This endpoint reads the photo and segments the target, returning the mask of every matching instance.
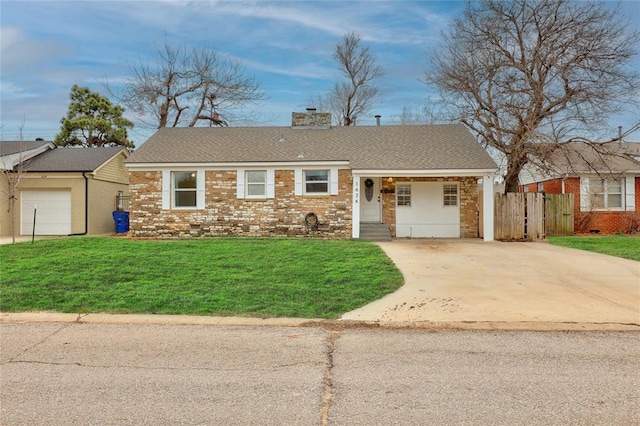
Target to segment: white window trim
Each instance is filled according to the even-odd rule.
[[[246,170],[245,173],[245,189],[246,187],[245,196],[246,199],[265,199],[267,194],[267,174],[266,170]],[[253,172],[260,172],[264,173],[264,181],[257,183],[253,183],[249,182],[249,175]],[[250,186],[262,186],[264,191],[260,194],[254,195],[250,195]]]
[[[623,195],[623,199],[626,200],[625,205],[625,211],[636,211],[635,196],[635,176],[626,176],[623,190],[624,194]]]
[[[162,181],[161,185],[162,191],[162,199],[161,201],[163,210],[185,210],[204,209],[205,205],[205,169],[173,170],[167,169],[169,170],[162,170]],[[174,197],[173,172],[196,172],[196,206],[182,207],[176,207]]]
[[[412,187],[411,183],[405,182],[399,182],[397,183],[396,184],[396,207],[399,208],[411,208],[412,206],[413,196],[412,191]],[[409,198],[409,204],[404,204],[400,205],[398,202],[398,198],[400,195],[407,196],[408,194]],[[401,187],[408,187],[409,189],[409,193],[407,194],[400,194],[399,188]]]
[[[633,185],[629,185],[629,177],[624,178],[622,177],[618,178],[620,185],[621,207],[609,207],[608,204],[609,199],[608,184],[608,180],[614,177],[585,176],[580,178],[580,211],[599,211],[603,212],[610,211],[635,211],[635,183],[632,176],[631,181]],[[591,206],[591,199],[592,195],[590,189],[590,179],[603,179],[604,201],[604,207],[600,208],[595,208]],[[631,192],[633,200],[631,204],[629,202],[629,192]],[[632,191],[627,191],[627,188],[632,188]]]
[[[328,169],[317,169],[311,170],[307,169],[303,171],[303,191],[304,195],[319,196],[325,195],[329,195],[330,193],[331,171]],[[327,175],[326,181],[322,180],[323,181],[307,181],[306,176],[307,172],[313,172],[315,171],[322,171],[322,172],[326,171]],[[327,191],[317,192],[307,192],[307,184],[311,182],[312,183],[319,184],[326,183]]]
[[[271,199],[275,198],[275,169],[254,168],[250,169],[236,169],[236,179],[237,191],[236,195],[238,199]],[[257,196],[250,196],[248,195],[247,172],[250,171],[266,171],[266,180],[265,195]]]
[[[315,167],[310,167],[308,168],[298,168],[294,169],[294,195],[301,196],[315,196],[338,195],[339,191],[339,173],[337,168]],[[328,170],[328,181],[327,179],[328,192],[315,192],[307,193],[306,190],[305,171],[314,171],[316,170]]]
[[[444,182],[442,186],[442,206],[445,208],[458,208],[460,203],[460,190],[459,185],[458,183],[450,182]],[[451,194],[445,194],[445,188],[447,185],[452,186],[456,188],[456,204],[445,204],[445,197],[448,195],[453,195]]]

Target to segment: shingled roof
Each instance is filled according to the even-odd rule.
[[[46,152],[30,160],[28,167],[28,172],[93,172],[106,162],[123,150],[126,152],[126,149],[122,147],[101,147],[97,148],[57,148]]]
[[[600,172],[640,172],[640,143],[616,142],[597,144],[576,143],[568,143],[561,148],[554,151],[549,161],[558,173],[572,173],[576,174]]]
[[[462,124],[437,125],[359,126],[323,128],[262,127],[216,128],[164,128],[159,130],[131,155],[126,164],[163,163],[219,163],[274,162],[347,161],[352,169],[391,170],[493,170],[498,166]]]
[[[52,143],[47,141],[41,140],[36,140],[34,141],[0,141],[0,156],[5,156],[27,151]]]

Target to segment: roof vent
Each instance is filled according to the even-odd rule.
[[[307,107],[306,110],[308,112],[315,112],[317,109],[313,107]]]
[[[381,116],[382,115],[378,114],[374,116],[376,119],[376,125],[379,126],[380,126],[380,122]]]
[[[44,139],[40,137],[38,137],[34,140],[37,141],[44,141]]]

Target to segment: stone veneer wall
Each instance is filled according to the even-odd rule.
[[[331,113],[316,112],[315,110],[311,110],[303,113],[301,112],[292,112],[292,127],[326,127],[331,125]]]
[[[406,178],[398,177],[389,182],[387,178],[382,178],[382,217],[383,223],[390,225],[392,235],[395,236],[396,211],[395,186],[396,182],[458,182],[460,186],[460,234],[462,238],[477,238],[479,233],[478,210],[478,201],[479,191],[476,177],[443,178],[411,177]]]
[[[215,236],[303,236],[308,235],[304,220],[305,215],[310,212],[316,213],[322,226],[318,236],[345,239],[352,238],[352,215],[351,210],[352,200],[352,178],[349,170],[339,170],[339,195],[321,196],[294,196],[294,170],[275,170],[275,199],[252,200],[238,199],[236,195],[236,171],[206,171],[205,209],[199,210],[162,210],[161,172],[130,172],[130,235],[137,237],[160,238],[185,238]]]

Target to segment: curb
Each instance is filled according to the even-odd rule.
[[[102,324],[159,325],[190,325],[280,327],[315,327],[335,330],[350,329],[406,329],[440,331],[455,330],[484,331],[617,331],[636,332],[640,331],[640,324],[578,322],[500,321],[463,321],[451,322],[429,321],[403,322],[311,319],[303,318],[268,318],[168,315],[108,314],[55,313],[45,312],[21,312],[19,313],[0,313],[0,324],[19,323],[57,323]]]

